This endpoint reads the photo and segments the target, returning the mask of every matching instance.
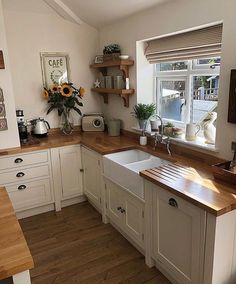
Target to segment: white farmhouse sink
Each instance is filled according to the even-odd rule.
[[[127,150],[129,151],[124,151],[116,153],[103,156],[104,176],[114,182],[126,189],[130,191],[139,197],[144,199],[144,188],[143,179],[139,176],[139,172],[148,169],[157,167],[166,164],[170,162],[166,161],[142,151],[138,150]]]

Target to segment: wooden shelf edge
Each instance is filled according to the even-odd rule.
[[[130,66],[134,65],[134,60],[128,59],[126,60],[120,60],[110,61],[106,61],[102,63],[96,63],[90,64],[90,68],[103,68],[117,66],[122,66],[120,65],[126,66]]]
[[[118,89],[102,88],[91,88],[91,91],[99,93],[110,94],[119,94],[117,95],[126,94],[130,95],[134,94],[135,89]]]
[[[123,98],[125,108],[126,107],[129,107],[129,96],[133,94],[134,94],[135,90],[133,89],[125,90],[127,89],[115,89],[97,88],[91,88],[91,91],[94,92],[98,93],[103,96],[104,102],[106,104],[108,104],[108,98],[109,94],[116,94]]]

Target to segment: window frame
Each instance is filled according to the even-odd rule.
[[[161,107],[160,98],[161,100],[160,91],[160,82],[166,80],[183,80],[187,82],[185,87],[186,91],[186,102],[187,114],[186,118],[184,122],[173,120],[167,118],[163,118],[164,123],[168,122],[172,122],[176,127],[184,128],[186,124],[190,122],[191,112],[192,97],[193,95],[192,88],[193,76],[212,76],[216,75],[220,76],[220,66],[217,66],[213,69],[209,68],[211,64],[200,64],[199,67],[201,66],[204,68],[197,68],[194,64],[194,60],[188,60],[187,69],[183,70],[177,70],[159,71],[155,63],[153,68],[154,72],[154,83],[155,81],[154,87],[155,89],[154,94],[155,98],[154,101],[157,107],[157,113],[161,116]],[[171,63],[170,61],[166,63]]]

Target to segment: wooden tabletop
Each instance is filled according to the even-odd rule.
[[[155,184],[179,196],[197,206],[216,216],[219,216],[226,213],[236,209],[236,194],[230,192],[228,187],[222,184],[220,184],[206,177],[202,176],[201,172],[193,168],[177,164],[169,164],[156,168],[143,171],[140,174],[141,176]]]
[[[175,145],[171,145],[173,156],[169,157],[166,151],[162,151],[158,148],[155,152],[152,146],[140,146],[138,143],[138,138],[135,136],[122,135],[118,137],[111,137],[107,134],[103,132],[84,132],[76,131],[71,135],[64,135],[60,133],[53,133],[48,135],[48,137],[40,139],[39,143],[24,146],[17,148],[0,151],[0,156],[52,148],[78,144],[83,145],[103,155],[120,151],[132,149],[136,148],[150,153],[173,163],[177,163],[182,166],[190,168],[195,172],[195,176],[194,181],[191,182],[184,178],[172,180],[171,184],[164,179],[164,173],[162,179],[157,178],[146,171],[140,174],[145,178],[169,190],[175,190],[176,194],[180,195],[192,203],[200,207],[217,216],[230,211],[236,208],[236,190],[232,185],[228,185],[217,182],[214,180],[210,164],[219,162],[218,158],[203,153],[197,152],[193,155],[193,150],[189,150],[186,148],[180,149],[176,149]]]
[[[16,217],[10,200],[5,188],[0,187],[0,280],[4,279],[16,274],[30,269],[34,266],[32,257],[20,226]]]

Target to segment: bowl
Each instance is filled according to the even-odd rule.
[[[123,60],[125,60],[129,58],[129,56],[127,55],[120,55],[119,58]]]

